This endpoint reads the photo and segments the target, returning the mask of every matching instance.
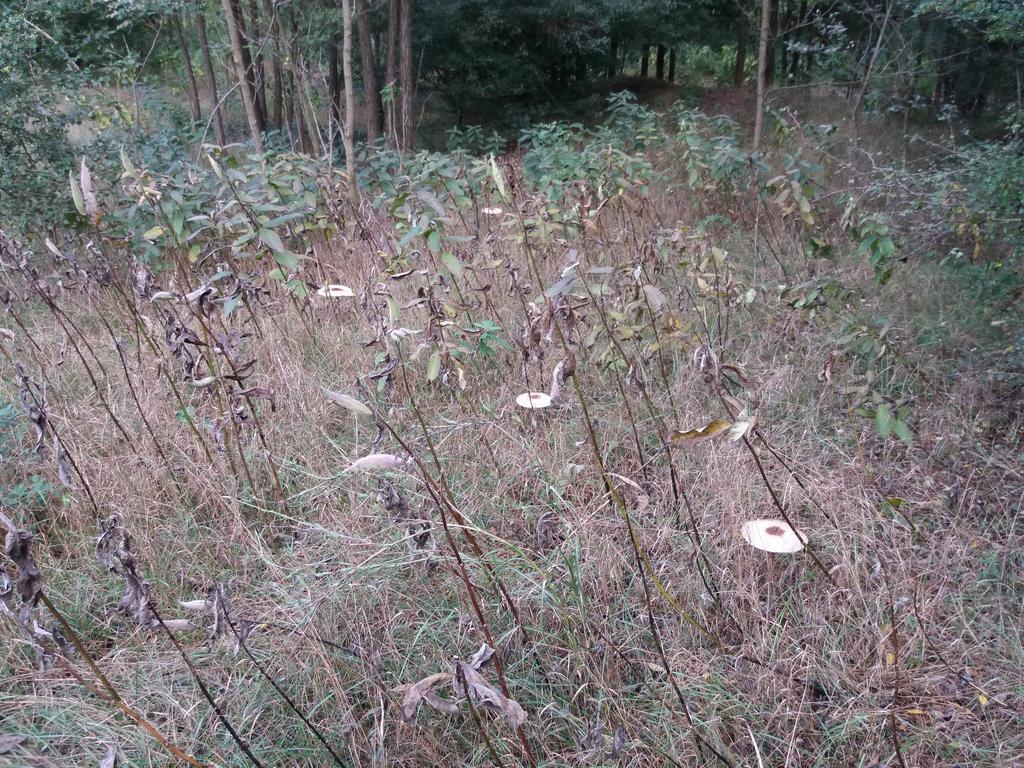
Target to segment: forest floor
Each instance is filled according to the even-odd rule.
[[[459,268],[423,248],[398,263],[385,257],[394,224],[368,208],[330,243],[312,243],[311,281],[352,286],[356,297],[295,299],[270,285],[228,317],[219,297],[178,298],[218,268],[215,258],[195,265],[196,274],[128,275],[125,253],[110,259],[114,282],[90,266],[73,275],[41,272],[34,286],[6,273],[9,312],[1,320],[0,448],[4,514],[36,535],[33,549],[47,596],[82,646],[54,653],[73,638],[41,604],[25,630],[0,610],[0,766],[90,766],[114,749],[122,766],[169,765],[164,739],[202,764],[288,766],[544,765],[1012,766],[1024,755],[1024,703],[1021,392],[1007,376],[1008,344],[999,325],[965,312],[963,289],[935,264],[910,261],[883,287],[852,245],[837,242],[829,260],[809,255],[784,222],[722,196],[701,201],[675,189],[612,198],[579,233],[546,233],[531,200],[463,211],[450,246]],[[744,522],[785,516],[808,537],[803,552],[769,555],[740,536]],[[518,394],[552,388],[556,404],[539,412],[516,407]],[[43,404],[48,424],[41,450],[21,402]],[[702,440],[683,434],[721,419],[734,427]],[[878,396],[880,380],[902,393],[897,402]],[[159,627],[141,590],[171,630]],[[113,704],[96,668],[121,698]],[[728,209],[730,226],[708,219]]]

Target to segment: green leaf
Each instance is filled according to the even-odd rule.
[[[299,267],[302,258],[299,255],[289,251],[283,251],[272,254],[275,262],[285,269],[292,271]]]
[[[441,358],[439,350],[434,350],[429,359],[427,367],[427,380],[431,382],[435,381],[439,376],[441,364]]]
[[[697,443],[709,440],[729,430],[731,426],[730,422],[721,419],[717,419],[710,422],[702,428],[697,428],[684,431],[673,430],[670,435],[670,442],[675,445]]]
[[[76,179],[75,179],[73,171],[69,170],[69,181],[72,198],[76,208],[82,216],[86,216],[86,210],[83,195]]]
[[[464,266],[460,260],[453,254],[449,252],[444,252],[441,256],[441,262],[449,271],[454,277],[459,277],[463,274]]]
[[[161,226],[155,226],[143,234],[143,238],[147,240],[154,241],[162,235],[164,231]]]
[[[359,416],[369,417],[373,415],[371,409],[361,402],[354,398],[343,393],[330,390],[321,386],[320,388],[325,397],[332,402]]]
[[[225,299],[222,306],[223,316],[227,319],[237,308],[241,302],[241,295],[237,295]]]
[[[285,248],[278,234],[272,230],[264,229],[259,230],[259,238],[266,246],[278,253],[284,252]]]
[[[303,211],[298,211],[279,216],[267,222],[267,227],[276,227],[293,220],[308,215]]]
[[[120,157],[125,173],[133,178],[137,176],[137,170],[128,155],[123,145],[120,147]]]
[[[883,437],[887,437],[892,434],[894,427],[893,419],[891,411],[887,404],[883,403],[876,408],[875,420],[876,428]]]
[[[897,419],[893,423],[893,430],[897,437],[898,437],[908,445],[912,444],[914,437],[912,432],[904,421]]]

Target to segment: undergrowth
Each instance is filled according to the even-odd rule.
[[[488,139],[471,134],[467,149],[403,156],[367,149],[359,168],[359,204],[348,203],[348,179],[329,165],[286,153],[257,158],[205,150],[197,163],[155,170],[124,154],[121,179],[92,179],[87,162],[71,182],[80,227],[41,241],[4,236],[0,445],[8,542],[0,615],[4,635],[0,760],[15,765],[90,765],[114,753],[122,764],[277,765],[1012,765],[1021,753],[1020,382],[1013,307],[1004,302],[981,332],[961,310],[970,286],[951,281],[941,258],[905,258],[914,233],[877,198],[891,176],[837,188],[845,169],[780,118],[771,152],[749,159],[731,122],[679,108],[661,116],[617,96],[602,127],[549,124],[524,133],[516,153],[477,155]],[[781,517],[808,537],[801,553],[768,555],[743,541],[744,522]],[[915,225],[936,227],[935,248],[962,248],[971,227],[945,230],[921,208]],[[524,410],[515,400],[526,391],[549,396],[551,407]]]

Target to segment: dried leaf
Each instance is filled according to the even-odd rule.
[[[729,428],[729,441],[736,441],[751,434],[758,424],[758,417],[756,411],[750,415],[736,422]]]
[[[493,686],[469,664],[459,659],[455,659],[455,680],[456,690],[461,689],[463,693],[473,701],[475,705],[504,715],[514,729],[518,728],[527,720],[527,715],[521,706],[515,701],[507,697]]]
[[[58,466],[58,476],[63,485],[70,489],[74,489],[75,485],[73,477],[72,466],[69,455],[62,442],[55,434],[54,437],[54,446],[56,459]]]
[[[495,652],[493,648],[484,642],[478,650],[468,662],[475,670],[479,670],[493,658]]]
[[[210,591],[209,596],[210,610],[212,621],[209,631],[208,640],[211,644],[222,636],[227,634],[231,625],[231,619],[233,612],[233,608],[226,583],[218,582]],[[237,641],[235,653],[238,654],[238,647],[242,641]],[[248,637],[248,631],[244,634]]]
[[[692,444],[701,442],[712,439],[720,435],[729,430],[731,426],[730,422],[721,419],[717,419],[700,428],[683,431],[672,430],[670,437],[670,442],[675,445]]]
[[[123,613],[134,617],[139,626],[151,628],[159,624],[150,603],[150,584],[139,575],[137,559],[132,549],[129,535],[122,529],[116,516],[112,516],[105,521],[100,521],[101,533],[97,540],[95,548],[96,559],[110,571],[123,577],[125,581],[125,591],[117,607],[111,610],[111,613]]]
[[[618,725],[614,733],[613,742],[611,749],[606,755],[609,758],[614,759],[618,759],[627,741],[627,735],[623,725]]]
[[[457,704],[447,699],[441,697],[431,690],[428,690],[423,696],[423,701],[433,708],[449,715],[455,715],[459,713],[459,708]]]
[[[427,701],[431,706],[451,714],[458,714],[458,708],[455,703],[441,698],[433,694],[433,688],[451,678],[447,673],[437,673],[426,677],[415,683],[395,688],[396,692],[404,692],[401,705],[401,711],[406,722],[412,722],[421,701],[426,700],[429,693],[436,702]]]
[[[652,285],[643,285],[643,291],[650,306],[654,312],[660,311],[666,307],[668,303],[667,299],[660,289]]]
[[[369,417],[373,415],[372,411],[364,404],[358,400],[348,395],[330,390],[320,386],[321,391],[327,399],[336,404],[357,415]]]
[[[23,610],[30,609],[35,606],[42,591],[42,575],[34,560],[31,550],[34,538],[32,534],[26,530],[19,528],[7,518],[3,518],[2,522],[8,529],[5,541],[5,551],[7,555],[15,564],[17,568],[16,587],[23,606]]]

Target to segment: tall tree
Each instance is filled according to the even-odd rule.
[[[358,199],[358,191],[355,170],[354,143],[353,139],[354,125],[354,88],[352,74],[352,17],[351,0],[342,0],[343,30],[342,64],[343,68],[345,97],[345,118],[343,132],[343,139],[346,158],[346,168],[348,176],[350,197],[354,204]]]
[[[190,113],[193,124],[198,123],[201,118],[201,113],[199,92],[187,39],[184,33],[180,17],[176,12],[172,20],[176,31],[188,81],[188,94],[190,109]]]
[[[208,41],[203,3],[199,1],[196,5],[195,15],[197,32],[199,42],[202,61],[211,103],[213,128],[217,144],[223,147],[226,143],[226,136],[218,93],[217,83]]]
[[[413,144],[413,101],[415,86],[413,71],[411,0],[399,0],[399,39],[401,116],[401,148],[406,151],[411,149]]]
[[[397,106],[395,98],[397,81],[396,68],[396,50],[398,34],[399,6],[399,0],[389,0],[387,43],[384,84],[388,97],[385,106],[385,134],[388,142],[397,144]]]
[[[796,17],[796,27],[791,36],[794,42],[790,56],[790,65],[789,76],[791,80],[796,81],[799,73],[800,51],[800,44],[804,36],[804,28],[808,20],[807,4],[807,0],[801,0]]]
[[[263,52],[264,42],[261,29],[257,0],[250,0],[249,37],[248,42],[252,52],[252,70],[257,102],[262,119],[262,125],[266,127],[270,114],[267,107],[266,92],[266,77]]]
[[[248,76],[244,43],[241,32],[238,26],[238,17],[235,0],[222,0],[225,19],[231,45],[231,50],[250,133],[251,139],[257,152],[262,154],[263,148],[261,125],[257,110],[254,91]]]
[[[745,78],[747,49],[749,41],[749,18],[747,12],[747,0],[738,0],[737,4],[739,11],[737,22],[737,34],[736,53],[733,80],[733,85],[737,87],[742,86]]]
[[[289,7],[287,12],[289,24],[289,55],[287,59],[289,86],[288,91],[292,115],[292,119],[295,123],[297,143],[300,150],[311,154],[313,150],[310,132],[315,127],[307,122],[304,105],[305,101],[302,95],[302,83],[299,64],[300,59],[299,38],[296,20],[293,7]]]
[[[644,78],[648,77],[649,70],[650,50],[650,46],[647,42],[643,44],[640,66],[640,76]]]
[[[266,12],[268,19],[268,33],[271,39],[271,60],[273,80],[273,103],[272,118],[273,124],[279,128],[283,126],[284,104],[284,75],[282,65],[281,40],[281,25],[275,0],[265,0]]]
[[[328,63],[328,79],[329,113],[331,124],[330,135],[335,135],[335,125],[339,132],[342,128],[343,120],[341,101],[343,96],[342,90],[343,86],[341,70],[339,68],[339,57],[337,36],[335,32],[329,36],[326,46],[326,55]]]
[[[664,80],[665,68],[666,48],[664,44],[658,44],[656,58],[656,79],[660,80]]]
[[[371,21],[369,16],[367,0],[354,0],[358,30],[360,54],[366,115],[367,138],[371,143],[379,138],[380,130],[381,101],[374,64],[373,50],[371,43]]]
[[[765,73],[766,86],[770,87],[774,84],[775,76],[777,52],[779,37],[780,26],[779,17],[781,0],[772,0],[771,7],[768,37],[768,44]]]
[[[852,147],[856,150],[859,141],[862,103],[869,87],[874,70],[884,43],[895,3],[895,0],[887,0],[883,19],[877,35],[864,68],[860,83],[853,92],[850,109],[853,128],[852,137]]]
[[[770,20],[772,9],[772,0],[762,0],[761,9],[756,104],[755,109],[755,122],[753,144],[753,152],[759,152],[762,138],[764,112],[767,86],[768,47],[770,32]]]
[[[249,36],[247,29],[245,16],[241,4],[241,0],[230,0],[233,14],[232,20],[241,42],[240,50],[244,67],[245,76],[250,86],[250,92],[253,98],[256,118],[261,131],[266,127],[265,118],[258,97],[258,83],[250,49],[248,44]]]

